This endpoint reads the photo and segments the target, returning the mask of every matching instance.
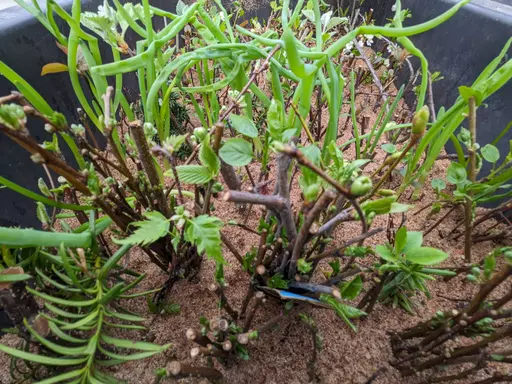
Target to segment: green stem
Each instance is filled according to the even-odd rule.
[[[355,95],[355,72],[351,70],[350,77],[351,80],[350,85],[350,89],[351,111],[351,116],[353,128],[353,133],[355,141],[356,153],[356,159],[359,159],[361,156],[360,142],[359,133],[359,128],[357,122],[356,112]]]

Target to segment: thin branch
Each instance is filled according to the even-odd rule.
[[[333,249],[328,250],[320,254],[310,257],[307,261],[314,261],[323,259],[329,257],[333,257],[341,253],[343,250],[352,245],[360,242],[376,234],[384,231],[384,228],[376,228],[365,233],[353,238],[345,243],[341,246]]]
[[[250,204],[263,205],[270,208],[280,211],[286,208],[286,200],[279,196],[274,196],[258,194],[251,193],[247,192],[235,191],[229,191],[224,194],[222,198],[224,201],[228,201],[240,204]]]
[[[354,45],[358,51],[361,58],[367,66],[373,78],[375,84],[379,91],[380,96],[382,99],[384,105],[386,105],[386,111],[389,111],[389,107],[386,102],[387,102],[387,94],[384,90],[381,83],[380,79],[375,70],[371,62],[358,42],[356,38],[353,41]]]
[[[351,194],[349,190],[342,186],[335,180],[328,175],[320,168],[311,162],[305,157],[303,153],[289,145],[284,145],[281,149],[283,153],[285,153],[289,156],[294,158],[302,165],[310,169],[317,174],[333,187],[349,201],[357,212],[361,221],[362,225],[362,232],[363,234],[367,232],[368,228],[364,214],[362,210],[359,205],[355,199]]]
[[[297,236],[293,249],[288,272],[288,279],[293,279],[295,276],[297,266],[297,262],[309,235],[309,230],[322,211],[326,209],[329,204],[333,201],[336,196],[334,192],[327,190],[320,196],[311,210],[306,216]]]

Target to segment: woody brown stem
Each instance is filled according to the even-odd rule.
[[[219,299],[220,303],[220,307],[224,309],[230,316],[235,322],[238,318],[238,314],[230,305],[224,293],[223,288],[218,284],[214,283],[209,286],[209,290],[214,293],[216,294]]]
[[[274,209],[278,211],[285,209],[286,205],[286,201],[282,197],[266,195],[256,194],[245,192],[233,191],[229,191],[224,194],[223,199],[225,201],[229,201],[234,202],[240,204],[247,204],[245,203],[260,205],[264,205],[268,208]]]
[[[0,123],[0,131],[34,156],[39,156],[42,162],[58,174],[63,177],[79,191],[87,196],[92,194],[85,184],[85,177],[79,172],[64,162],[55,154],[42,148],[30,135],[26,129],[15,131]]]
[[[353,207],[340,212],[326,223],[321,226],[318,230],[314,237],[329,233],[335,229],[337,225],[343,222],[355,220],[354,211]]]
[[[200,346],[192,348],[190,352],[190,357],[194,358],[198,356],[210,356],[218,358],[225,359],[229,356],[227,352],[223,350],[219,349],[215,347],[211,344],[208,344],[207,347]]]
[[[293,249],[288,272],[288,279],[293,279],[295,275],[297,266],[297,262],[308,237],[311,226],[319,216],[327,207],[336,196],[334,192],[327,190],[320,196],[311,210],[305,217],[302,225],[296,238]]]
[[[268,233],[268,230],[264,229],[263,229],[261,233],[256,260],[256,265],[258,265],[262,264],[263,259],[266,249],[266,241]]]
[[[138,150],[141,162],[150,183],[153,188],[160,212],[166,217],[170,216],[169,208],[162,190],[159,177],[155,166],[153,158],[150,153],[148,144],[141,122],[137,120],[129,123],[130,132],[134,140]]]
[[[184,378],[193,377],[203,377],[212,380],[218,380],[222,378],[222,373],[214,368],[204,367],[194,367],[188,364],[183,363],[176,361],[172,361],[167,365],[166,369],[169,376]]]
[[[263,303],[265,299],[265,295],[263,292],[259,291],[255,293],[253,302],[254,302],[253,306],[247,317],[245,321],[243,330],[244,332],[248,332],[250,328],[255,315],[257,311],[259,306]]]
[[[221,240],[231,252],[242,266],[243,266],[243,259],[239,252],[238,252],[236,248],[225,235],[221,232]]]
[[[182,191],[181,182],[180,182],[176,167],[176,160],[173,154],[166,149],[156,144],[151,150],[153,154],[157,155],[161,155],[168,160],[171,167],[171,171],[172,171],[176,186],[177,186],[179,203],[184,205],[184,199]]]
[[[282,149],[282,152],[296,159],[298,163],[310,169],[322,178],[329,184],[333,187],[349,201],[357,212],[362,225],[362,232],[363,234],[367,232],[368,228],[364,214],[359,205],[348,189],[342,186],[335,180],[327,174],[319,167],[314,164],[306,158],[304,154],[296,149],[289,145],[285,145]]]
[[[201,346],[205,347],[213,342],[206,336],[197,331],[192,328],[188,328],[186,332],[186,336],[188,340],[192,341]]]
[[[320,254],[310,257],[307,261],[314,261],[329,257],[334,257],[340,254],[343,250],[352,245],[358,243],[362,240],[364,240],[374,235],[384,231],[384,228],[376,228],[363,234],[353,238],[341,246],[334,249],[328,250]]]
[[[295,239],[297,232],[292,213],[289,198],[288,171],[290,164],[290,159],[286,156],[280,153],[277,157],[277,181],[276,185],[277,193],[284,201],[285,205],[279,212],[279,217],[286,230],[289,242],[291,242]]]
[[[476,140],[476,104],[474,96],[468,99],[469,111],[468,122],[471,141],[470,147],[468,149],[469,161],[468,178],[473,184],[476,180],[476,146],[475,148]],[[469,264],[471,261],[472,233],[473,209],[472,193],[470,190],[466,199],[465,206],[465,259]]]

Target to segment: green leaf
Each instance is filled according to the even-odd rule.
[[[381,145],[382,150],[386,152],[387,153],[392,154],[396,152],[397,150],[396,146],[394,144],[390,143],[386,143]]]
[[[244,166],[249,164],[252,160],[253,156],[252,147],[250,143],[243,139],[239,138],[232,138],[227,140],[221,148],[220,147],[219,155],[224,162],[230,165],[235,166]]]
[[[481,153],[483,158],[487,161],[494,164],[495,163],[499,160],[500,156],[499,150],[495,146],[491,144],[488,144],[481,148]]]
[[[172,344],[163,345],[163,346],[151,343],[145,342],[138,342],[124,339],[120,339],[112,337],[102,334],[101,339],[106,343],[114,346],[118,348],[131,349],[135,349],[143,351],[149,351],[160,352],[164,350],[169,348]]]
[[[397,258],[393,253],[388,246],[382,245],[378,245],[375,247],[375,251],[378,256],[387,261],[393,262],[397,260]]]
[[[170,153],[176,153],[186,141],[187,137],[186,135],[172,135],[170,136],[164,140],[163,144],[164,148],[168,149]]]
[[[122,247],[118,249],[114,255],[112,255],[102,267],[98,274],[98,279],[101,280],[105,277],[110,270],[114,268],[119,260],[131,249],[132,245],[133,244],[126,244],[122,246]]]
[[[389,212],[389,213],[393,214],[394,213],[401,213],[406,212],[413,207],[412,205],[394,202],[391,205]]]
[[[159,351],[148,351],[127,355],[121,355],[113,353],[103,348],[101,344],[100,345],[99,343],[98,348],[103,354],[112,359],[116,359],[121,361],[124,362],[129,361],[140,360],[154,355],[161,352],[166,349],[162,349]]]
[[[23,323],[33,337],[41,344],[45,347],[52,351],[56,352],[58,354],[65,356],[76,356],[74,357],[80,356],[87,355],[87,346],[73,347],[60,345],[53,342],[44,338],[43,336],[36,332],[36,330],[31,327],[26,319],[24,319]]]
[[[337,300],[333,296],[323,294],[320,296],[320,300],[330,305],[332,309],[334,309],[338,316],[343,319],[348,326],[354,331],[357,332],[357,327],[349,320],[352,318],[357,318],[366,315],[366,313],[357,309],[343,304]]]
[[[258,137],[258,131],[253,121],[246,116],[240,115],[230,114],[230,120],[233,127],[236,131],[248,137],[253,138]]]
[[[299,258],[297,261],[297,268],[301,274],[306,274],[312,270],[312,262],[307,262],[306,259],[302,258]]]
[[[8,247],[2,246],[1,245],[2,259],[6,267],[12,267],[16,265],[16,258],[15,256]]]
[[[38,182],[38,186],[42,194],[46,196],[47,197],[51,197],[52,195],[47,185],[43,179],[39,177]]]
[[[450,256],[445,252],[435,248],[427,247],[421,247],[419,248],[410,249],[405,255],[407,260],[414,263],[422,265],[433,265],[438,264],[447,259]]]
[[[412,249],[421,247],[421,246],[423,242],[423,233],[418,231],[408,231],[407,234],[407,240],[405,246],[402,251],[403,253],[407,253],[408,251]]]
[[[496,266],[496,260],[494,252],[491,253],[485,257],[484,262],[484,274],[487,279],[491,279],[490,278]]]
[[[33,277],[27,274],[0,274],[0,283],[8,283],[22,281],[27,280],[32,278]]]
[[[459,89],[460,94],[464,100],[464,101],[468,102],[469,98],[474,97],[475,99],[476,105],[479,106],[482,102],[484,97],[483,93],[479,90],[465,86],[460,86]]]
[[[199,158],[203,166],[207,167],[212,175],[217,175],[220,169],[220,162],[217,156],[211,147],[208,140],[203,140],[199,153]]]
[[[349,300],[355,299],[359,294],[362,288],[363,284],[362,277],[359,275],[349,282],[345,282],[341,288],[341,292],[342,298]]]
[[[332,17],[324,27],[324,29],[326,32],[338,25],[341,24],[345,24],[348,22],[348,18],[346,17]]]
[[[189,184],[204,184],[210,181],[214,176],[211,171],[207,166],[197,165],[181,165],[176,167],[177,173],[179,178],[181,182]],[[167,170],[164,175],[173,177],[172,170]]]
[[[302,13],[307,19],[313,23],[315,23],[315,14],[313,10],[305,9],[306,10],[302,10]]]
[[[462,182],[466,180],[467,175],[466,170],[463,166],[456,162],[451,162],[447,170],[447,181],[453,184],[457,184]]]
[[[335,276],[340,273],[341,268],[341,264],[339,259],[337,257],[337,259],[328,263],[332,269],[332,273],[331,275]]]
[[[135,244],[143,246],[150,244],[167,235],[171,223],[158,211],[152,211],[144,213],[144,216],[147,220],[135,222],[130,224],[137,228],[131,235],[123,239],[112,239],[117,244],[124,245],[131,244]]]
[[[386,197],[381,199],[373,200],[368,200],[361,204],[361,208],[366,216],[373,212],[377,215],[388,214],[391,209],[391,205],[396,201],[397,197],[395,195],[390,197]]]
[[[89,357],[80,358],[76,359],[59,357],[59,358],[48,357],[36,354],[34,354],[22,351],[0,344],[0,351],[20,359],[33,362],[40,364],[54,366],[68,366],[77,365],[82,363],[86,361]]]
[[[283,279],[283,274],[279,273],[274,275],[267,280],[267,285],[269,288],[280,289],[288,289],[288,283],[287,281]]]
[[[189,6],[185,4],[182,0],[179,0],[176,6],[176,13],[178,16],[182,16],[186,11],[189,7]]]
[[[0,184],[4,185],[8,188],[16,192],[33,200],[41,202],[48,206],[79,211],[89,210],[94,207],[88,206],[83,206],[79,205],[62,203],[58,202],[46,197],[33,192],[10,181],[0,176]]]
[[[407,230],[405,227],[401,227],[396,233],[395,238],[395,253],[400,254],[403,248],[404,248],[407,241]]]
[[[443,179],[435,178],[433,180],[432,178],[431,184],[434,189],[437,193],[438,193],[442,192],[440,191],[446,188],[446,184]]]
[[[221,220],[215,217],[206,215],[203,215],[196,217],[189,221],[185,234],[186,240],[191,242],[197,246],[198,252],[200,254],[204,252],[209,257],[219,263],[225,263],[222,253],[220,230],[222,228],[223,224]]]
[[[48,225],[50,221],[50,219],[48,215],[45,207],[43,203],[39,202],[36,202],[36,215],[40,222],[45,225]]]
[[[81,369],[68,372],[46,379],[37,382],[37,384],[47,384],[64,383],[62,382],[70,383],[69,379],[71,379],[79,376],[83,374],[85,369],[85,367]]]
[[[272,138],[273,140],[282,141],[282,135],[284,128],[284,121],[283,108],[282,103],[278,100],[272,98],[270,106],[267,113],[267,130]]]
[[[0,106],[0,122],[4,125],[13,130],[17,130],[23,127],[26,122],[26,118],[25,113],[23,107],[17,104],[4,104]]]

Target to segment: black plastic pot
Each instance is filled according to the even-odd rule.
[[[46,63],[59,62],[66,63],[66,55],[56,46],[54,37],[34,18],[18,5],[0,11],[0,59],[16,71],[44,97],[55,110],[64,114],[70,123],[78,122],[77,110],[79,104],[66,73],[40,76],[41,69]],[[0,135],[0,160],[1,168],[0,175],[28,189],[38,192],[37,181],[40,177],[46,178],[43,168],[30,162],[27,152],[15,145],[4,135]],[[0,190],[0,226],[41,227],[35,215],[35,202],[6,188]],[[269,4],[270,0],[262,0],[258,2],[249,2],[251,9],[246,13],[245,18],[257,16],[264,20],[269,17],[271,10]],[[138,96],[138,86],[135,74],[124,75],[123,86],[129,101],[135,101]],[[42,124],[38,121],[30,122],[30,132],[39,141],[50,140],[51,136],[45,132]],[[151,4],[165,10],[174,11],[178,0],[151,0]],[[8,95],[15,88],[8,80],[0,75],[0,96]],[[102,4],[104,0],[82,0],[82,11],[96,11],[98,6]],[[102,55],[107,61],[111,60],[110,47],[102,46]],[[63,0],[58,3],[68,11],[71,7],[72,0]],[[73,159],[71,154],[63,144],[62,149],[67,159]],[[57,18],[57,22],[63,31],[67,32],[67,26]],[[134,41],[136,36],[128,34],[127,42]],[[222,1],[228,6],[232,1]],[[164,26],[154,25],[158,29]],[[121,0],[122,4],[128,0]]]
[[[425,55],[429,62],[429,72],[439,71],[444,79],[433,84],[433,93],[437,111],[442,106],[449,108],[459,96],[458,86],[470,86],[482,71],[500,52],[507,41],[512,35],[512,0],[473,0],[445,23],[434,29],[425,33],[410,38]],[[482,146],[493,141],[512,120],[512,109],[509,104],[512,99],[512,83],[508,83],[498,92],[486,100],[488,107],[478,109],[477,120],[477,141]],[[402,0],[402,8],[410,10],[413,16],[404,22],[404,26],[418,24],[429,20],[444,12],[460,0]],[[391,10],[396,0],[366,0],[363,5],[363,12],[373,7],[377,25],[384,25],[395,13]],[[509,141],[512,137],[512,130],[498,144],[502,159],[509,151]],[[399,78],[400,84],[407,82],[409,74],[406,68]],[[486,175],[492,166],[485,161],[480,175]],[[455,152],[450,142],[446,145],[446,149],[450,154]],[[414,95],[407,95],[406,99],[411,105],[414,100]],[[412,61],[414,66],[419,67],[419,61],[414,58]]]

